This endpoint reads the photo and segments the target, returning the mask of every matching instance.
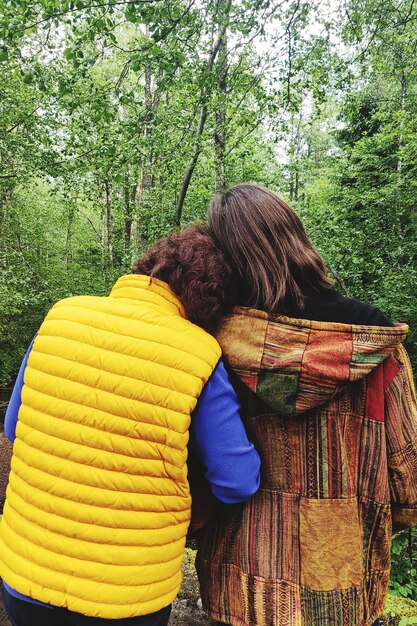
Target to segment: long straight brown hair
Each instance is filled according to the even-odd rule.
[[[308,238],[300,218],[281,198],[271,191],[256,184],[239,184],[217,195],[211,203],[208,214],[209,227],[217,244],[226,255],[239,278],[240,303],[270,312],[286,312],[296,307],[302,310],[306,297],[327,289],[333,283],[326,275],[324,262]]]

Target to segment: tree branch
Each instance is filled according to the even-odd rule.
[[[150,4],[164,1],[162,0],[126,0],[124,1],[103,3],[99,4],[92,4],[87,7],[79,8],[75,7],[64,11],[53,13],[42,19],[25,26],[22,28],[17,29],[11,32],[12,36],[17,33],[22,33],[48,21],[71,13],[81,12],[85,10],[85,8],[91,9],[98,8],[113,7],[122,5],[123,6],[140,3],[145,4]]]

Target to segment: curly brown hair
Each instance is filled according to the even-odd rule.
[[[202,224],[195,224],[158,241],[148,249],[146,253],[133,264],[133,273],[146,275],[166,282],[172,291],[182,302],[187,318],[192,322],[210,332],[214,332],[220,321],[233,307],[237,301],[237,292],[230,268],[223,253],[216,247],[207,227]]]

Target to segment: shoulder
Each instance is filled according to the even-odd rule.
[[[75,296],[69,296],[57,301],[51,308],[50,311],[55,311],[58,309],[77,307],[92,308],[99,306],[104,302],[105,303],[111,299],[101,296],[83,295],[77,295]]]
[[[336,296],[335,301],[336,305],[340,310],[340,314],[346,317],[346,323],[364,325],[387,326],[394,326],[393,322],[383,313],[377,308],[369,304],[357,299],[345,297],[335,291]]]
[[[306,306],[306,311],[309,315],[309,319],[315,319],[319,321],[338,322],[348,324],[382,326],[394,326],[393,322],[383,313],[377,308],[363,301],[341,295],[335,290],[330,288],[313,300],[309,301]]]

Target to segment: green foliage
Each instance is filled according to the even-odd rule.
[[[407,624],[417,623],[409,620],[417,620],[417,602],[415,602],[394,596],[389,594],[386,600],[383,617],[383,622],[384,626],[404,626]]]
[[[158,237],[168,234],[175,226],[176,207],[184,177],[197,145],[198,155],[183,211],[183,223],[204,217],[208,202],[213,193],[217,158],[214,146],[218,92],[215,40],[227,14],[227,24],[234,38],[228,69],[227,96],[223,103],[227,120],[227,148],[223,164],[231,182],[239,182],[241,166],[245,177],[255,178],[265,166],[267,150],[257,150],[262,139],[259,128],[276,93],[269,93],[263,84],[259,56],[251,44],[272,17],[265,3],[249,3],[223,11],[218,2],[209,2],[206,7],[178,0],[145,3],[137,2],[42,0],[29,4],[24,0],[0,0],[0,283],[2,299],[0,306],[0,384],[9,384],[16,373],[19,361],[50,304],[69,294],[86,292],[105,293],[114,278],[129,269],[137,254]],[[294,36],[306,25],[293,7],[279,27],[285,30],[289,19]],[[201,107],[206,107],[206,124],[196,142]],[[268,183],[279,172],[270,152]],[[292,8],[292,0],[285,0],[282,7]]]
[[[390,584],[390,590],[392,594],[400,597],[413,599],[417,602],[417,527],[410,532],[404,531],[396,535],[393,540],[392,553],[392,566]]]

